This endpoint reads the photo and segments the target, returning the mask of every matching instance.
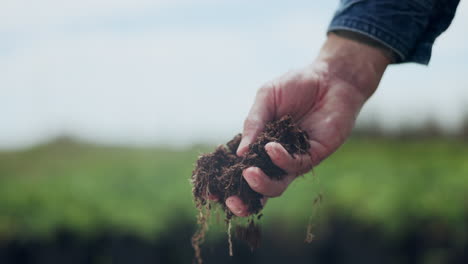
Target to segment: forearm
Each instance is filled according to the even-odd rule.
[[[431,56],[432,46],[436,38],[448,28],[454,16],[459,0],[428,0],[424,1],[416,0],[409,0],[405,1],[397,0],[365,0],[361,1],[347,0],[342,0],[339,7],[332,20],[327,32],[336,32],[337,30],[348,31],[363,35],[368,37],[392,50],[397,55],[392,63],[415,62],[423,64],[428,64]]]
[[[387,66],[392,62],[390,57],[382,49],[353,40],[330,33],[319,54],[314,64],[322,68],[326,75],[334,78],[338,78],[349,84],[364,96],[365,99],[369,98],[376,89]]]

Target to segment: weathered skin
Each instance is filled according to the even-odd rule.
[[[357,116],[363,105],[376,89],[390,60],[382,51],[376,48],[334,35],[330,34],[315,61],[308,67],[287,73],[281,77],[266,84],[259,89],[254,102],[244,124],[243,137],[237,152],[239,156],[244,155],[248,149],[248,145],[252,143],[268,121],[274,120],[284,115],[289,114],[297,121],[300,127],[308,133],[310,146],[309,154],[293,157],[279,144],[272,142],[265,146],[268,154],[276,165],[287,172],[288,176],[280,181],[272,180],[263,173],[259,168],[249,167],[243,171],[243,176],[252,189],[268,197],[276,197],[281,195],[292,181],[299,175],[309,171],[312,167],[317,165],[340,147],[348,137],[353,127]],[[227,207],[237,216],[249,216],[246,207],[238,197],[232,196],[226,200]]]

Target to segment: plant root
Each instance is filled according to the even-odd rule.
[[[233,257],[233,251],[232,236],[231,231],[232,225],[232,221],[230,218],[228,221],[228,227],[227,232],[228,236],[229,252],[229,256]]]
[[[192,247],[194,248],[195,254],[194,263],[202,264],[203,263],[201,255],[201,250],[200,246],[204,243],[206,233],[208,230],[208,221],[210,214],[210,205],[208,202],[206,205],[198,208],[199,213],[198,214],[197,219],[197,223],[199,227],[198,229],[192,237]]]

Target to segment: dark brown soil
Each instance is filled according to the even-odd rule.
[[[257,192],[253,191],[242,176],[242,171],[246,168],[252,166],[259,167],[266,175],[275,180],[280,180],[287,174],[284,170],[276,166],[271,160],[265,150],[265,145],[270,142],[279,142],[291,154],[302,154],[306,153],[309,147],[307,134],[298,127],[290,116],[285,116],[278,120],[267,124],[265,130],[259,135],[254,143],[249,146],[249,150],[245,157],[237,157],[236,152],[241,139],[241,134],[237,135],[224,146],[217,147],[215,151],[211,153],[203,155],[199,158],[192,176],[193,188],[193,193],[197,207],[202,208],[207,202],[208,196],[213,196],[217,198],[219,203],[226,213],[227,219],[231,219],[233,215],[225,205],[225,201],[229,196],[237,195],[248,207],[249,214],[258,214],[262,208],[260,200],[263,196]]]
[[[307,134],[297,127],[290,116],[285,116],[278,120],[267,124],[265,129],[249,147],[247,154],[243,157],[236,156],[236,152],[241,140],[241,134],[237,135],[224,146],[218,146],[214,152],[202,155],[198,160],[192,175],[193,191],[196,205],[199,210],[198,223],[200,227],[192,238],[192,244],[195,250],[195,258],[198,263],[202,263],[200,245],[203,241],[207,227],[207,223],[211,206],[208,202],[210,196],[216,199],[226,214],[226,220],[228,224],[229,250],[232,256],[232,245],[230,232],[232,213],[227,207],[225,202],[228,197],[236,195],[246,204],[250,214],[258,214],[262,208],[260,200],[264,196],[251,189],[247,182],[242,176],[242,171],[249,167],[254,166],[259,168],[272,179],[281,180],[287,174],[284,170],[278,167],[272,162],[265,149],[265,145],[270,142],[279,142],[291,154],[306,154],[309,146]],[[254,216],[249,221],[247,226],[236,226],[236,234],[238,238],[246,241],[252,250],[258,247],[261,239],[260,228],[254,222]],[[262,215],[257,216],[258,221]]]

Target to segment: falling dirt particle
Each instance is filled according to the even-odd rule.
[[[236,237],[237,237],[242,240],[246,241],[252,251],[260,246],[261,236],[261,231],[260,227],[256,224],[255,224],[253,219],[251,219],[246,227],[242,226],[240,226],[236,227]]]
[[[263,215],[262,213],[257,216],[257,220],[260,220]]]
[[[312,232],[312,217],[310,217],[309,220],[307,227],[306,234],[305,242],[307,243],[311,243],[313,241],[314,237],[313,233]]]
[[[198,264],[202,264],[201,251],[201,247],[200,249],[201,244],[203,244],[207,230],[208,230],[208,221],[210,214],[209,205],[206,205],[206,206],[199,208],[199,213],[197,217],[197,222],[199,227],[195,234],[192,237],[192,247],[194,248],[196,261]]]
[[[230,256],[233,256],[233,252],[232,235],[231,231],[232,225],[232,220],[230,220],[229,219],[227,232],[228,236],[229,253]]]
[[[317,194],[312,203],[312,212],[310,217],[309,218],[308,225],[307,225],[305,242],[307,243],[311,243],[314,239],[315,237],[313,234],[313,227],[312,220],[314,217],[318,217],[318,212],[320,208],[322,202],[323,196],[321,192]]]

